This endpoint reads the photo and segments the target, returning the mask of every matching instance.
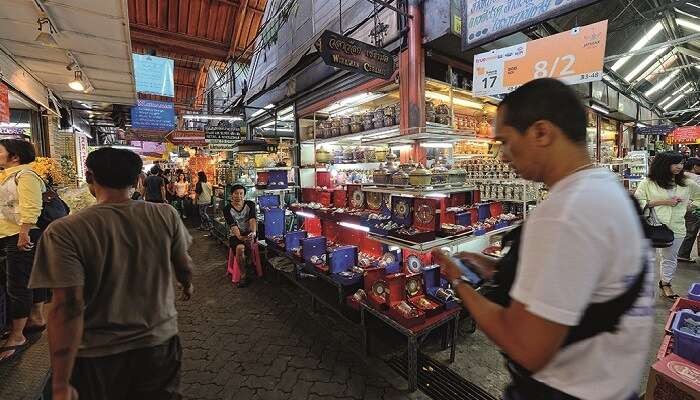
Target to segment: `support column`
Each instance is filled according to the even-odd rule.
[[[408,0],[408,13],[412,18],[408,18],[408,49],[400,54],[400,68],[401,121],[400,127],[403,134],[417,133],[418,128],[425,128],[425,83],[424,56],[422,28],[423,21],[421,0]],[[412,151],[401,151],[401,162],[409,161],[425,163],[426,159],[426,153],[424,149],[415,145]]]

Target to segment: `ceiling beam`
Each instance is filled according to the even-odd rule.
[[[641,49],[630,51],[610,56],[604,58],[604,62],[608,63],[628,56],[652,52],[658,49],[663,47],[674,46],[694,40],[700,38],[700,32],[673,40],[669,40],[663,43],[656,44],[641,48]]]
[[[225,61],[228,55],[229,46],[225,43],[218,42],[203,38],[191,36],[164,30],[140,24],[132,24],[130,26],[132,42],[148,47],[155,48],[159,50],[198,57],[208,58],[220,61]]]
[[[234,30],[234,34],[231,41],[228,56],[232,57],[236,55],[238,48],[238,44],[242,30],[242,28],[245,22],[246,14],[249,8],[249,0],[244,0],[244,2],[238,13],[238,18],[236,18],[236,25]]]
[[[206,89],[208,74],[208,69],[204,64],[200,68],[199,75],[198,75],[195,87],[195,105],[194,103],[195,108],[199,108],[203,105],[204,97],[204,92]]]

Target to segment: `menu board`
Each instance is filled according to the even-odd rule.
[[[137,92],[153,94],[170,97],[174,97],[174,81],[173,77],[174,67],[174,60],[170,59],[146,55],[136,54],[132,54]]]
[[[131,116],[132,128],[136,129],[171,130],[175,128],[175,114],[174,103],[139,99],[136,106],[131,108]]]
[[[0,83],[0,122],[10,122],[9,96],[9,92],[8,87],[4,84]]]
[[[575,84],[603,80],[603,60],[605,52],[608,20],[600,22],[532,41],[475,55],[474,60],[473,93],[478,96],[496,95],[510,92],[529,81],[540,78],[557,78],[568,84]]]

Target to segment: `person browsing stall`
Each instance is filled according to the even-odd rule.
[[[652,209],[660,222],[668,226],[674,232],[674,240],[672,246],[656,250],[660,269],[660,278],[658,285],[661,290],[661,295],[673,300],[678,297],[671,284],[677,265],[679,250],[686,235],[686,217],[689,207],[694,210],[700,202],[700,186],[693,180],[686,177],[683,172],[684,163],[683,156],[677,152],[670,151],[657,154],[652,161],[648,177],[643,180],[638,186],[635,193],[642,207],[648,207]],[[686,250],[689,258],[690,249]],[[692,238],[690,248],[692,249]]]
[[[250,255],[251,245],[256,241],[257,224],[255,203],[245,199],[246,191],[244,185],[236,184],[231,187],[231,200],[230,204],[226,205],[223,210],[224,217],[229,227],[230,232],[229,241],[230,248],[234,250],[241,272],[241,281],[239,286],[245,286],[248,282],[247,276],[248,262]]]
[[[690,204],[686,211],[685,218],[686,233],[678,252],[677,261],[694,262],[690,257],[691,252],[697,240],[698,233],[700,230],[700,220],[697,207]],[[684,166],[684,175],[687,179],[691,180],[700,185],[700,158],[694,157],[690,157],[686,162]]]
[[[575,92],[560,81],[552,79],[537,79],[506,95],[498,107],[495,131],[496,139],[502,142],[502,158],[525,179],[544,183],[550,188],[548,198],[538,205],[525,222],[520,237],[509,242],[510,249],[498,264],[479,254],[462,254],[457,256],[488,278],[510,269],[515,281],[502,280],[498,289],[505,292],[508,301],[499,304],[484,297],[471,286],[454,260],[441,251],[434,251],[435,260],[442,266],[463,304],[482,331],[504,352],[512,379],[504,394],[505,400],[536,399],[559,399],[618,400],[637,399],[635,392],[646,360],[653,320],[652,295],[653,269],[648,264],[647,245],[639,215],[632,199],[611,172],[594,167],[587,150],[586,137],[587,115]]]

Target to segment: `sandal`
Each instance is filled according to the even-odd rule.
[[[13,350],[13,353],[9,356],[3,359],[0,359],[0,364],[7,362],[11,362],[22,354],[29,346],[29,341],[25,339],[25,342],[19,345],[0,347],[0,353],[4,353],[6,351]]]
[[[46,331],[47,324],[42,324],[44,325],[38,325],[28,326],[24,328],[22,332],[24,336],[31,335],[31,334],[43,332],[45,329]],[[11,332],[8,330],[0,334],[0,340],[6,340],[9,336]]]
[[[670,283],[664,283],[661,281],[659,281],[658,285],[661,290],[661,291],[660,295],[665,297],[668,299],[676,299],[680,296],[679,295],[675,293]]]

